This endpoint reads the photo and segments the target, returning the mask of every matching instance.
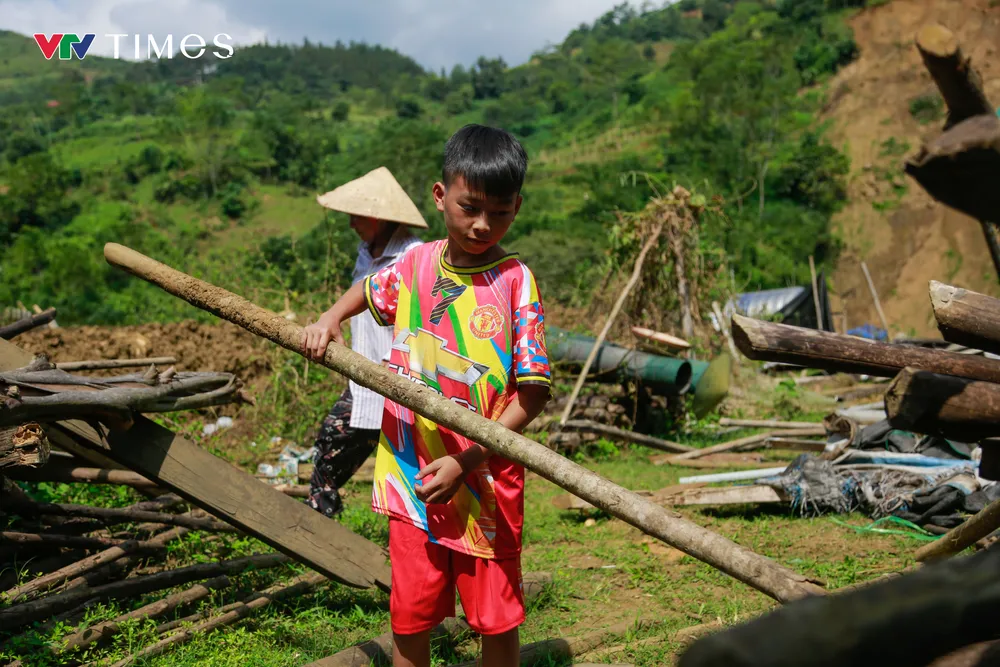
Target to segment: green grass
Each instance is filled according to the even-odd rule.
[[[649,619],[653,625],[639,626],[605,646],[617,651],[589,656],[598,661],[650,665],[667,664],[682,648],[674,633],[699,624],[742,622],[775,607],[775,603],[762,594],[600,512],[560,511],[552,501],[564,491],[531,473],[526,480],[526,513],[522,570],[551,572],[555,583],[530,609],[521,634],[522,644],[560,637],[575,637],[623,623]],[[307,596],[272,605],[246,620],[136,664],[148,667],[187,666],[302,665],[384,632],[389,624],[387,595],[328,584]],[[715,509],[683,508],[680,514],[796,571],[824,580],[830,590],[865,581],[908,567],[919,543],[907,537],[858,532],[827,519],[790,517],[786,508],[744,506]],[[274,351],[276,372],[268,387],[254,391],[259,405],[239,413],[234,427],[209,438],[201,434],[201,425],[214,415],[185,413],[160,416],[159,421],[236,465],[252,470],[260,461],[273,461],[281,447],[268,444],[275,434],[307,448],[326,410],[344,388],[340,379],[312,364],[306,376],[303,360],[283,351]],[[631,490],[655,490],[676,484],[680,476],[710,472],[652,464],[649,460],[659,452],[600,443],[581,463],[601,475]],[[155,624],[231,603],[241,595],[296,576],[303,568],[289,567],[234,577],[234,587],[221,591],[195,608],[181,609],[165,618],[132,625],[109,645],[77,658],[117,660],[155,641]],[[90,608],[84,618],[42,632],[30,631],[11,641],[0,640],[0,658],[22,657],[25,667],[57,664],[40,648],[61,636],[167,595],[166,591],[142,599],[108,603]],[[209,542],[196,533],[170,546],[169,559],[173,566],[270,551],[251,537],[227,536]],[[349,483],[345,490],[344,525],[381,545],[387,545],[387,521],[369,511],[370,485]],[[49,485],[39,497],[119,506],[134,501],[134,496],[106,487]],[[474,640],[434,647],[434,665],[446,665],[474,658],[477,650]],[[871,523],[866,517],[855,515],[837,518],[859,527]],[[714,439],[688,437],[695,445],[714,444]],[[780,394],[762,401],[780,402]],[[814,416],[808,407],[797,414]],[[551,667],[570,663],[551,661]]]

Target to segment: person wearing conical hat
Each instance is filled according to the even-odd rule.
[[[396,261],[408,250],[422,243],[410,230],[428,228],[426,223],[415,205],[387,168],[381,167],[316,198],[318,203],[328,209],[349,215],[351,227],[360,238],[352,282],[358,282]],[[324,419],[315,443],[314,465],[307,504],[330,518],[339,513],[343,507],[339,489],[374,451],[378,443],[383,411],[384,397],[351,381]],[[351,318],[352,349],[378,364],[389,354],[392,343],[393,327],[379,325],[370,313],[366,312]],[[322,319],[306,328],[306,344],[311,337],[325,348],[330,339],[330,334],[322,329]]]

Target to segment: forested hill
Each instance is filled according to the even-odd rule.
[[[518,67],[487,58],[443,72],[426,72],[413,60],[388,48],[361,44],[260,45],[238,49],[230,60],[131,63],[88,56],[84,62],[44,61],[31,37],[0,32],[0,241],[0,301],[59,307],[61,322],[127,322],[195,316],[195,311],[105,266],[100,249],[107,240],[122,242],[275,307],[316,308],[347,283],[356,239],[342,221],[317,207],[315,195],[384,163],[393,171],[439,234],[442,226],[428,193],[439,172],[441,150],[448,134],[469,121],[508,127],[524,141],[531,157],[524,207],[505,244],[531,262],[549,299],[580,305],[616,260],[615,212],[640,210],[657,188],[677,182],[723,202],[725,214],[702,232],[706,251],[726,254],[736,289],[754,289],[809,282],[808,255],[828,264],[837,253],[829,219],[843,202],[847,158],[826,141],[816,117],[830,76],[857,55],[845,18],[865,2],[798,0],[775,2],[684,0],[673,5],[640,11],[624,3]]]

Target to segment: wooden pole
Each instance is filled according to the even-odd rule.
[[[557,485],[635,527],[781,601],[792,599],[823,591],[805,577],[672,513],[576,464],[543,446],[492,421],[461,407],[430,389],[409,381],[341,345],[332,344],[326,349],[323,365],[449,429],[485,446],[498,455],[521,464]],[[104,250],[108,261],[196,306],[234,323],[291,351],[302,353],[303,328],[232,293],[182,273],[120,245],[108,244]]]
[[[819,369],[894,378],[903,368],[913,367],[947,375],[1000,383],[1000,361],[973,355],[966,355],[905,345],[897,345],[777,323],[772,323],[734,315],[733,320],[734,338],[739,349],[748,357],[755,360],[783,362]]]
[[[666,452],[679,453],[693,451],[694,448],[677,443],[630,431],[586,420],[572,420],[565,423],[564,428],[597,433],[612,438],[646,446]]]
[[[944,558],[960,552],[1000,528],[1000,499],[989,504],[981,511],[934,542],[930,542],[918,549],[914,558],[919,562],[931,561]]]
[[[981,78],[971,64],[971,60],[963,54],[957,39],[951,31],[939,24],[929,24],[921,28],[916,37],[916,45],[926,67],[940,91],[948,108],[948,118],[944,128],[946,130],[965,119],[982,114],[994,114],[995,110],[986,97],[983,91]]]
[[[781,430],[767,432],[696,450],[674,456],[669,459],[670,464],[683,465],[685,461],[699,458],[713,454],[725,452],[742,451],[748,448],[763,446],[767,440],[776,437],[795,437],[818,436],[826,435],[826,429],[821,425],[808,429]]]
[[[136,367],[144,367],[152,365],[168,365],[177,363],[176,357],[155,357],[153,358],[130,359],[91,360],[57,363],[56,368],[60,370],[70,371],[114,369]]]
[[[573,408],[591,367],[618,314],[631,291],[639,281],[643,264],[648,253],[656,243],[662,231],[663,224],[659,223],[637,257],[631,277],[616,301],[591,349],[560,418],[560,425],[565,425],[571,414]]]
[[[20,334],[48,323],[54,320],[56,316],[56,308],[49,308],[41,313],[28,317],[8,325],[0,327],[0,338],[8,340]]]
[[[937,435],[965,442],[974,442],[987,438],[1000,437],[1000,385],[932,373],[911,368],[902,371],[886,390],[885,405],[890,424],[895,428],[931,435]]]
[[[942,336],[948,341],[1000,355],[1000,299],[931,280],[929,289],[932,308]]]
[[[889,335],[889,329],[887,320],[881,306],[878,294],[865,261],[860,263],[865,276],[876,310],[882,324],[883,328],[886,332],[887,338]]]
[[[809,257],[809,262],[811,277],[812,291],[814,304],[817,320],[817,330],[825,330],[819,296],[818,281],[814,258],[811,254]]]

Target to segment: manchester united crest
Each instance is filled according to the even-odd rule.
[[[497,307],[491,304],[488,304],[475,309],[469,319],[469,329],[475,337],[481,340],[486,340],[493,337],[503,330],[504,322],[504,318]]]

